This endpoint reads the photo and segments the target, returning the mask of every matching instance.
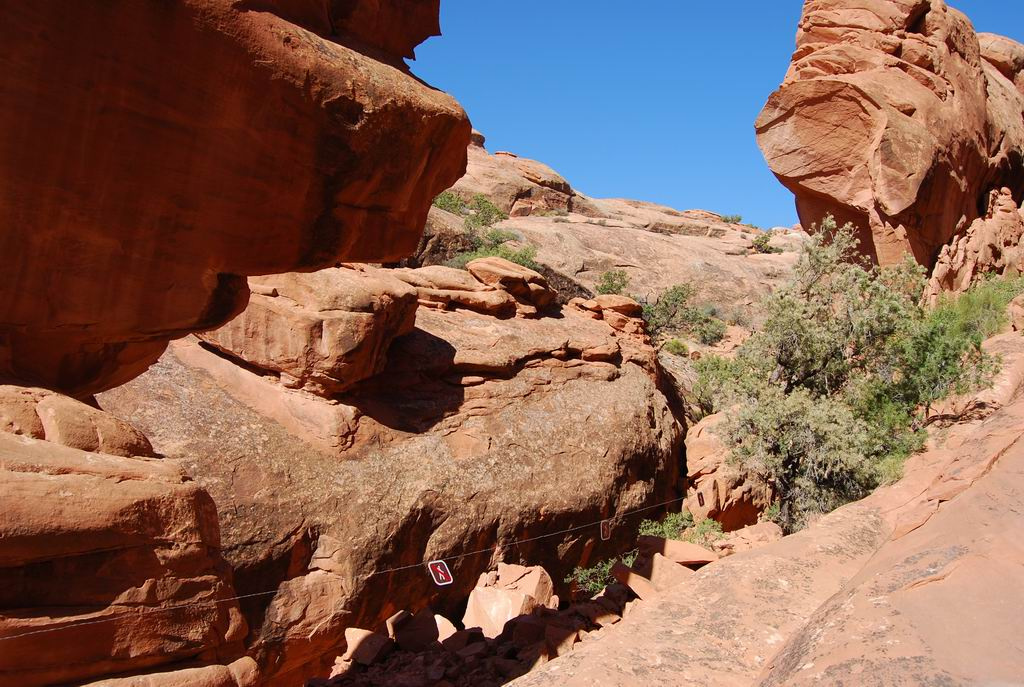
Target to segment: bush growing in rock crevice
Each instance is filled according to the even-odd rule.
[[[678,284],[663,292],[654,302],[643,305],[643,319],[652,338],[657,338],[663,334],[680,333],[691,334],[704,345],[713,345],[725,337],[726,325],[715,316],[713,309],[697,307],[691,302],[696,293],[694,287],[688,284]]]
[[[598,294],[622,295],[629,284],[629,278],[627,273],[623,270],[619,269],[605,271],[601,276],[596,286],[596,290]]]
[[[999,361],[983,352],[980,341],[1004,323],[1006,304],[1024,285],[987,283],[961,297],[944,299],[935,310],[925,310],[919,303],[924,285],[923,270],[910,259],[895,267],[876,269],[857,259],[857,242],[850,224],[838,230],[829,216],[803,249],[791,282],[766,299],[766,323],[741,346],[733,360],[707,356],[697,363],[696,401],[704,412],[722,410],[727,416],[718,431],[731,451],[731,459],[770,484],[781,501],[777,521],[788,531],[800,529],[809,517],[862,497],[879,484],[898,478],[904,458],[921,448],[932,405],[949,395],[971,391],[990,383]]]
[[[759,234],[752,239],[752,247],[755,252],[762,254],[781,253],[781,250],[770,245],[771,234],[765,232]]]
[[[434,199],[433,204],[441,209],[463,217],[465,230],[474,248],[456,255],[445,264],[449,266],[463,269],[471,260],[487,257],[500,257],[533,270],[541,269],[536,260],[536,247],[531,245],[511,246],[506,244],[515,241],[519,241],[521,237],[513,231],[492,228],[493,224],[508,218],[508,215],[482,194],[475,194],[468,203],[452,191],[448,190],[441,193]]]

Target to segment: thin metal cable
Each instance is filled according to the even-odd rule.
[[[136,617],[184,609],[197,606],[216,605],[240,600],[277,594],[281,589],[277,589],[234,596],[221,599],[198,601],[110,616],[99,619],[78,622],[58,627],[52,627],[28,631],[12,635],[0,637],[0,642],[28,636],[54,632],[90,625],[111,622],[131,617]],[[639,513],[663,507],[682,501],[686,497],[679,497],[668,501],[620,513],[612,517],[576,526],[483,549],[433,560],[449,562],[494,551],[500,548],[513,547],[547,538],[578,531],[599,525],[606,520],[616,520]],[[365,578],[422,567],[432,560],[418,563],[395,567],[370,573]]]

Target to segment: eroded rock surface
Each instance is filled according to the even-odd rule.
[[[976,35],[967,17],[940,0],[808,0],[804,5],[792,61],[781,88],[771,96],[756,123],[758,142],[772,171],[794,194],[803,227],[810,228],[830,212],[841,224],[850,220],[861,229],[862,250],[882,264],[893,264],[909,253],[920,263],[931,268],[942,246],[984,212],[988,192],[1006,186],[1019,201],[1024,189],[1024,95],[1018,87],[1022,46],[1004,38]]]
[[[729,449],[715,432],[723,419],[723,415],[715,414],[706,417],[689,429],[686,439],[687,459],[687,492],[684,507],[694,516],[695,522],[710,518],[720,523],[725,531],[729,532],[757,523],[761,514],[772,504],[773,496],[770,487],[761,480],[729,461]]]
[[[973,221],[967,229],[942,248],[925,292],[925,298],[934,303],[942,293],[962,293],[987,275],[1015,276],[1024,271],[1024,251],[1019,244],[1024,232],[1024,212],[1017,206],[1008,188],[991,191],[986,215]]]
[[[0,103],[0,166],[6,173],[0,197],[0,267],[8,277],[0,299],[0,376],[83,396],[130,380],[160,356],[168,340],[224,324],[244,309],[248,295],[244,276],[326,267],[342,260],[394,260],[414,249],[432,197],[462,175],[471,128],[455,100],[412,77],[402,61],[419,41],[436,32],[438,0],[333,2],[188,0],[167,5],[120,0],[97,8],[89,4],[13,3],[6,10],[0,33],[4,97]]]
[[[285,683],[315,674],[326,675],[341,649],[345,627],[373,628],[401,608],[418,613],[426,603],[445,613],[465,602],[479,575],[501,561],[542,564],[559,583],[570,570],[621,549],[642,515],[630,516],[610,542],[601,542],[597,526],[519,545],[518,540],[599,520],[615,513],[665,501],[679,493],[682,431],[659,388],[660,376],[653,350],[636,317],[637,306],[617,301],[598,311],[552,305],[553,295],[537,273],[491,258],[465,272],[436,267],[419,270],[365,270],[409,285],[421,302],[414,331],[394,338],[381,371],[341,391],[290,387],[268,368],[247,362],[244,344],[216,354],[194,341],[177,342],[151,371],[129,384],[101,395],[100,404],[143,427],[159,452],[183,459],[195,480],[210,491],[221,517],[226,553],[241,593],[277,588],[274,598],[244,606],[252,631],[247,641],[265,674]],[[475,551],[480,552],[453,562],[454,585],[435,588],[421,562]],[[483,293],[510,300],[511,308],[501,313],[474,306]],[[258,341],[280,325],[251,317],[248,335]],[[313,275],[290,275],[301,283]]]
[[[24,434],[0,433],[0,681],[0,685],[40,685],[77,683],[101,675],[164,668],[199,658],[206,663],[241,657],[246,626],[234,597],[231,572],[221,555],[217,512],[209,495],[174,462],[88,452]],[[99,411],[87,407],[81,423],[94,423]]]

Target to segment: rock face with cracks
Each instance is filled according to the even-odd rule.
[[[943,293],[962,293],[985,277],[997,275],[1014,276],[1024,272],[1024,251],[1019,244],[1024,233],[1024,214],[1014,201],[1009,189],[1003,188],[991,192],[986,214],[972,222],[967,229],[942,248],[933,271],[925,293],[925,299],[934,302]]]
[[[1024,94],[1020,88],[1023,47],[1008,39],[975,33],[967,18],[941,0],[806,0],[798,29],[796,50],[782,86],[769,99],[756,122],[757,140],[772,171],[795,195],[801,222],[808,230],[830,212],[840,224],[851,221],[861,230],[862,250],[881,264],[893,264],[907,254],[931,268],[942,246],[984,212],[990,190],[1006,187],[1019,202],[1024,191]]]
[[[471,272],[438,267],[415,270],[364,269],[368,279],[407,283],[420,302],[413,331],[397,335],[403,320],[379,314],[364,327],[369,341],[393,339],[381,368],[376,358],[362,380],[341,391],[317,385],[298,387],[261,361],[272,348],[218,336],[218,349],[193,341],[175,342],[159,363],[139,379],[99,396],[102,405],[142,427],[160,453],[182,458],[190,475],[211,493],[221,519],[225,549],[240,594],[277,589],[275,595],[242,604],[251,630],[247,642],[265,677],[290,685],[309,675],[326,674],[342,650],[345,627],[376,628],[399,609],[454,613],[473,588],[479,575],[500,562],[541,564],[559,581],[577,565],[588,565],[624,547],[644,514],[627,516],[611,541],[601,542],[597,525],[540,540],[517,542],[671,499],[681,493],[682,429],[670,410],[652,348],[635,316],[638,305],[616,301],[596,310],[554,305],[553,293],[539,274],[493,257],[469,265]],[[451,563],[455,584],[436,588],[421,562],[479,551]],[[246,335],[257,343],[282,326],[263,316],[250,319]],[[326,293],[294,288],[289,294],[309,293],[311,306],[329,299]],[[297,283],[313,283],[318,275],[288,275]],[[332,318],[347,318],[341,308],[329,311]],[[494,311],[487,298],[507,304]]]
[[[414,249],[432,197],[462,175],[471,128],[455,100],[415,79],[403,62],[417,43],[438,31],[438,0],[335,0],[319,3],[290,0],[185,0],[168,4],[120,0],[104,3],[5,2],[0,38],[6,48],[0,59],[0,167],[6,171],[0,197],[0,269],[7,278],[0,294],[0,378],[86,396],[132,379],[159,357],[169,340],[222,325],[244,309],[248,297],[245,276],[322,268],[344,260],[395,260]]]

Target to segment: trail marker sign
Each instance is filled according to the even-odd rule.
[[[609,520],[602,520],[600,524],[600,533],[602,541],[606,541],[610,540],[612,531],[612,520],[608,519]]]
[[[442,560],[436,560],[428,563],[428,569],[434,582],[438,586],[446,586],[452,584],[454,580],[449,568],[446,562]]]

